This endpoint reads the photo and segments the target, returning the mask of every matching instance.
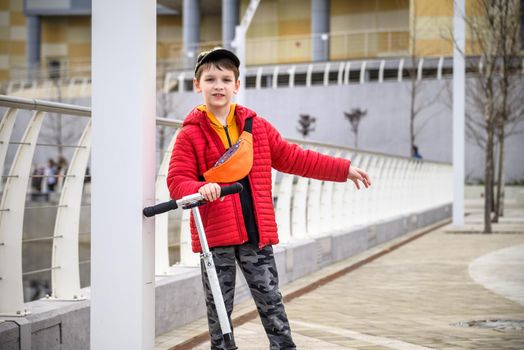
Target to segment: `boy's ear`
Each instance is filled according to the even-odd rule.
[[[194,77],[193,82],[195,89],[196,92],[199,93],[201,92],[201,89],[200,89],[198,80],[195,78]]]
[[[240,79],[237,79],[236,83],[235,84],[235,88],[234,93],[236,94],[238,91],[240,87]]]

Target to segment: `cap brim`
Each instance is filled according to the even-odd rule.
[[[199,55],[199,60],[196,65],[194,70],[196,74],[199,67],[208,62],[213,60],[216,61],[222,58],[226,58],[231,60],[238,69],[240,65],[240,61],[236,55],[232,52],[228,50],[224,49],[215,49],[205,54],[205,56],[201,58]]]
[[[217,49],[208,53],[204,58],[201,63],[202,64],[207,62],[211,60],[216,60],[222,58],[227,58],[232,60],[235,65],[235,66],[239,67],[240,63],[240,61],[236,55],[232,52],[228,50],[224,49]]]

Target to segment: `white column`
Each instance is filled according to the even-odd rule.
[[[454,184],[453,209],[453,226],[460,227],[464,225],[464,185],[465,163],[465,88],[465,60],[464,56],[465,44],[465,23],[464,19],[465,13],[465,0],[455,0],[454,5],[454,16],[453,29],[455,42],[453,56],[453,162]]]
[[[246,81],[245,77],[246,61],[246,29],[239,25],[240,26],[236,26],[235,33],[235,38],[236,54],[240,61],[239,72],[240,88],[236,95],[235,102],[242,105],[245,104],[245,99]]]
[[[199,46],[200,38],[200,5],[199,1],[191,0],[183,0],[182,20],[183,42],[183,47],[184,61],[183,59],[184,69],[192,70],[196,62],[200,50]]]
[[[92,116],[93,120],[92,161],[92,177],[91,312],[90,348],[95,349],[153,349],[155,338],[154,219],[144,219],[141,212],[144,206],[154,204],[155,162],[155,122],[156,28],[156,0],[94,0],[92,6]]]

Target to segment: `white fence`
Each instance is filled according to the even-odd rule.
[[[64,300],[83,300],[79,276],[79,237],[87,234],[80,229],[82,197],[87,195],[84,186],[90,150],[91,136],[91,122],[87,122],[70,160],[68,170],[59,191],[53,236],[36,238],[38,240],[52,240],[51,266],[33,271],[22,271],[23,245],[35,239],[24,239],[24,216],[31,205],[29,183],[34,177],[30,172],[36,148],[51,145],[38,143],[41,126],[48,113],[60,113],[64,115],[89,118],[91,113],[89,108],[43,101],[0,96],[0,107],[7,108],[0,122],[0,174],[4,175],[0,183],[3,189],[0,207],[0,315],[23,316],[27,313],[24,308],[23,277],[44,271],[51,271],[51,299]],[[450,203],[452,199],[452,170],[449,164],[415,160],[332,145],[299,140],[288,140],[320,152],[351,159],[354,164],[368,170],[373,182],[372,189],[357,191],[352,183],[336,183],[317,181],[286,174],[273,173],[273,193],[280,239],[284,243],[294,240],[319,237],[349,230],[397,216],[420,211]],[[191,252],[188,223],[190,211],[184,211],[177,225],[170,224],[168,215],[159,215],[156,219],[156,275],[170,274],[168,227],[177,227],[180,247],[180,265],[198,265],[198,255]],[[175,132],[170,144],[159,158],[156,192],[157,203],[170,199],[165,181],[170,154],[176,137],[176,130],[182,125],[179,121],[157,118],[157,126]],[[32,115],[20,140],[14,140],[13,133],[17,124],[17,115],[20,110],[31,111]],[[5,164],[9,146],[16,147],[16,152],[8,170]]]
[[[345,61],[332,61],[313,63],[281,64],[277,65],[249,66],[246,70],[246,88],[252,89],[272,88],[321,85],[325,86],[334,85],[362,84],[372,82],[396,81],[400,82],[409,77],[412,72],[416,75],[417,80],[426,79],[442,79],[451,73],[451,58],[442,56],[429,58],[417,58],[414,63],[410,57],[404,57],[377,59],[368,59]],[[91,96],[91,79],[84,77],[74,77],[55,81],[46,80],[36,81],[10,81],[6,88],[7,95],[26,98],[53,99],[53,100],[78,98]],[[193,90],[192,78],[194,74],[192,70],[170,70],[162,76],[157,77],[159,87],[165,92],[181,92]]]

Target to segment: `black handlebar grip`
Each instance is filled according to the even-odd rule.
[[[222,187],[221,190],[220,197],[223,197],[232,194],[241,192],[243,189],[243,188],[242,184],[238,183],[234,183],[234,184],[227,186]]]
[[[157,214],[159,214],[175,209],[177,209],[178,205],[177,206],[176,200],[170,200],[170,201],[158,204],[154,206],[144,208],[143,211],[143,215],[147,217],[151,217]]]

